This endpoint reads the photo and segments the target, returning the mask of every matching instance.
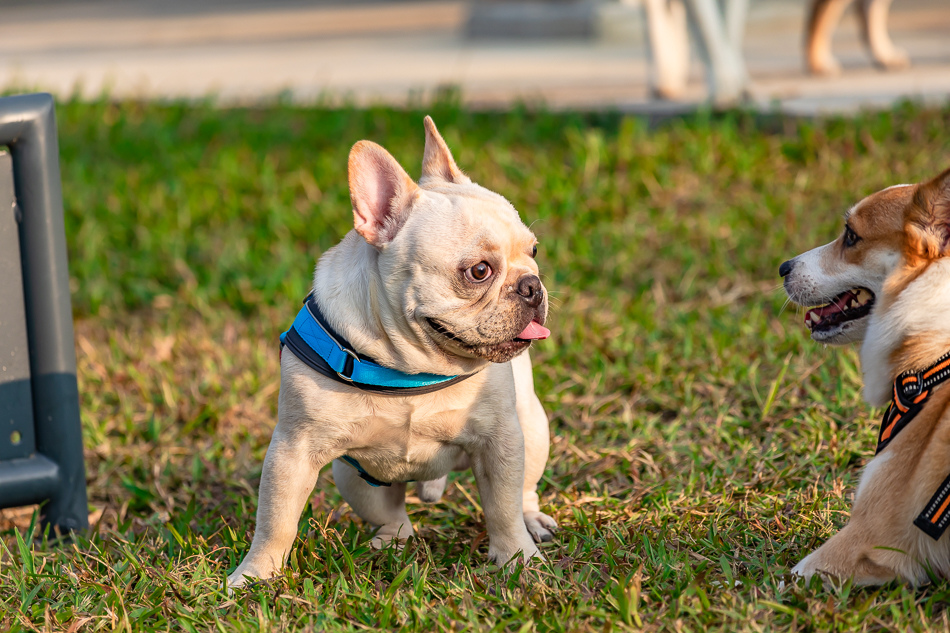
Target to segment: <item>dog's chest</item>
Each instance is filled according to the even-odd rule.
[[[477,421],[473,421],[471,408],[436,408],[412,402],[395,402],[391,400],[374,408],[373,415],[365,418],[361,431],[353,439],[354,446],[346,453],[356,459],[373,475],[385,481],[425,480],[437,478],[457,467],[464,452],[464,446],[479,434]]]

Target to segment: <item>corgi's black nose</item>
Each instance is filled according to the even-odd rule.
[[[789,260],[782,263],[779,269],[779,273],[781,277],[785,277],[791,273],[793,266],[793,262]]]

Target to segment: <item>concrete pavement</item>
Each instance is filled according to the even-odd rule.
[[[149,98],[194,98],[215,95],[224,103],[249,103],[283,94],[303,103],[317,100],[401,103],[425,97],[444,86],[459,86],[464,101],[475,107],[498,107],[517,101],[543,101],[553,108],[617,108],[636,111],[667,110],[671,105],[650,100],[648,84],[649,66],[639,5],[606,5],[601,37],[592,41],[556,41],[470,40],[463,34],[468,5],[463,0],[369,1],[228,0],[41,1],[32,1],[0,7],[0,86],[50,90],[54,93]],[[893,41],[909,51],[914,65],[906,71],[887,73],[875,69],[861,46],[853,16],[845,15],[833,45],[845,71],[839,78],[814,78],[804,74],[801,47],[805,0],[752,0],[744,49],[752,80],[752,97],[757,106],[803,113],[850,110],[867,105],[882,106],[904,97],[944,102],[950,97],[950,3],[945,0],[895,0],[890,14]],[[700,66],[696,60],[688,101],[699,102],[705,95]]]

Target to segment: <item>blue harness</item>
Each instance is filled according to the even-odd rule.
[[[291,327],[280,335],[281,348],[286,347],[300,360],[319,373],[338,382],[363,391],[379,394],[401,396],[431,393],[458,383],[473,375],[444,376],[431,374],[407,374],[378,364],[371,359],[355,351],[347,341],[330,327],[311,293],[305,300]],[[373,486],[389,486],[392,484],[377,480],[364,470],[354,458],[344,454],[341,459],[355,468],[363,479]]]

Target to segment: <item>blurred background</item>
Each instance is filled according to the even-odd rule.
[[[403,104],[427,99],[441,90],[457,88],[465,105],[478,108],[541,101],[554,108],[616,108],[627,111],[676,109],[706,98],[703,69],[694,49],[689,87],[679,103],[652,99],[645,11],[641,0],[538,0],[531,2],[504,0],[308,0],[124,0],[7,0],[0,5],[0,89],[45,89],[57,94],[143,98],[214,97],[225,103],[246,103],[277,96],[301,103],[330,102]],[[942,103],[950,93],[950,3],[946,0],[893,0],[889,21],[892,40],[910,54],[912,67],[888,73],[875,68],[862,45],[853,8],[843,16],[832,45],[844,71],[837,77],[814,77],[804,71],[803,42],[807,8],[805,0],[751,0],[742,49],[751,79],[749,94],[755,106],[805,114],[886,105],[906,97]]]

